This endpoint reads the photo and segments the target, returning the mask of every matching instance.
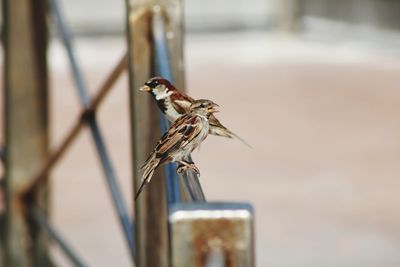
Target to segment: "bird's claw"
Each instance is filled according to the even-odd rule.
[[[198,176],[200,176],[200,172],[198,168],[197,168],[193,162],[192,164],[191,162],[190,167]]]
[[[186,165],[179,165],[177,169],[177,173],[180,174],[188,169],[190,169],[195,172],[198,176],[200,176],[200,172],[198,168],[196,167],[194,163],[190,163]]]

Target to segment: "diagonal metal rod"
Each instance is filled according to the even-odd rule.
[[[168,43],[166,36],[165,23],[165,18],[161,9],[157,8],[153,12],[153,37],[155,49],[155,57],[156,70],[160,76],[161,76],[172,82],[172,74],[169,56]],[[197,174],[189,170],[180,175],[185,188],[183,189],[188,192],[188,194],[192,201],[205,201],[205,196],[201,187]],[[174,169],[175,164],[169,164],[167,167],[167,179],[168,201],[170,203],[181,201],[179,182],[178,177]],[[168,123],[166,120],[164,115],[162,115],[161,122],[161,127],[164,132],[168,130]],[[191,156],[187,159],[192,162]]]
[[[110,90],[118,79],[122,74],[123,72],[127,70],[128,64],[128,55],[126,51],[124,54],[112,71],[106,79],[99,89],[97,94],[93,97],[92,98],[87,108],[88,111],[94,111],[102,102],[107,95]]]
[[[65,23],[58,0],[50,0],[49,2],[51,10],[53,14],[53,19],[56,25],[60,35],[62,42],[65,47],[70,64],[72,73],[73,73],[74,81],[78,90],[79,96],[81,103],[86,108],[89,102],[90,97],[86,89],[83,77],[79,68],[73,49],[71,34],[68,28]]]
[[[88,108],[81,110],[79,118],[74,124],[59,146],[52,152],[51,152],[49,157],[45,164],[41,168],[32,180],[30,184],[23,190],[22,194],[32,192],[43,182],[48,178],[47,173],[55,166],[65,153],[83,128],[84,122],[82,119],[85,115],[97,109],[98,106],[102,103],[105,98],[107,94],[113,87],[115,83],[121,75],[126,69],[127,65],[127,56],[125,53],[121,59],[97,91],[97,93],[90,102]]]
[[[77,267],[86,267],[87,265],[83,263],[83,262],[66,242],[64,238],[60,236],[57,232],[47,220],[45,215],[41,212],[39,208],[35,207],[30,208],[30,213],[32,217],[36,222],[47,234],[52,240],[54,240],[61,250],[72,264]]]
[[[154,45],[154,67],[156,74],[153,76],[161,76],[172,82],[172,74],[168,48],[167,43],[166,34],[163,15],[160,7],[158,6],[153,9],[152,25],[152,29]],[[170,163],[165,166],[166,180],[167,195],[168,199],[168,203],[173,203],[181,201],[180,188],[179,180],[175,170],[176,170],[176,164]],[[169,124],[164,114],[160,112],[161,134],[165,133],[169,128]]]
[[[134,237],[132,231],[133,229],[121,191],[119,187],[115,173],[113,170],[110,158],[108,156],[102,136],[95,120],[93,111],[91,115],[90,113],[85,114],[85,120],[92,134],[96,147],[99,156],[102,164],[105,176],[115,208],[117,212],[119,220],[123,230],[125,238],[131,253],[130,253],[134,261],[136,260],[135,250],[133,241]],[[53,14],[69,59],[73,76],[78,92],[80,102],[84,108],[88,108],[90,100],[87,88],[77,62],[72,46],[71,35],[65,23],[59,6],[57,0],[50,0]]]
[[[104,99],[110,91],[110,90],[118,79],[120,76],[121,78],[122,73],[127,70],[128,66],[128,52],[125,52],[124,54],[118,62],[117,64],[100,87],[97,94],[93,97],[90,100],[89,104],[86,109],[88,111],[86,112],[95,111],[98,106],[102,103]]]
[[[136,259],[136,256],[134,248],[134,237],[132,231],[133,227],[131,223],[130,218],[125,203],[122,198],[122,194],[120,189],[114,172],[100,131],[94,117],[88,119],[88,126],[90,127],[91,131],[102,165],[108,185],[111,194],[114,202],[115,208],[117,209],[120,222],[122,226],[125,236],[127,242],[129,246],[131,254],[134,260]]]
[[[4,161],[4,146],[1,146],[0,149],[0,161]]]
[[[184,189],[187,193],[191,201],[198,202],[205,202],[206,200],[205,195],[203,191],[198,177],[196,173],[190,170],[188,170],[182,174],[181,173],[180,178],[184,185]],[[188,159],[191,161],[191,158]]]

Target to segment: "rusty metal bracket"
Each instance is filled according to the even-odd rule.
[[[170,238],[171,267],[184,267],[188,266],[197,267],[254,267],[254,215],[252,207],[248,204],[244,203],[183,203],[172,205],[169,216]]]

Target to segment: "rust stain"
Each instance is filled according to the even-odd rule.
[[[204,220],[198,220],[193,222],[192,229],[195,251],[195,267],[201,267],[205,266],[208,255],[215,245],[215,242],[223,252],[225,256],[225,267],[233,267],[236,265],[233,257],[234,253],[232,253],[238,249],[236,242],[237,238],[237,233],[244,232],[244,224],[239,221],[234,221],[222,218],[214,221]]]

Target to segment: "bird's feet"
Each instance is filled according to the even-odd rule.
[[[195,172],[198,176],[200,176],[200,172],[198,168],[197,168],[193,162],[188,162],[182,161],[177,163],[179,163],[177,170],[177,173],[180,174],[185,171],[189,169],[190,169]]]

